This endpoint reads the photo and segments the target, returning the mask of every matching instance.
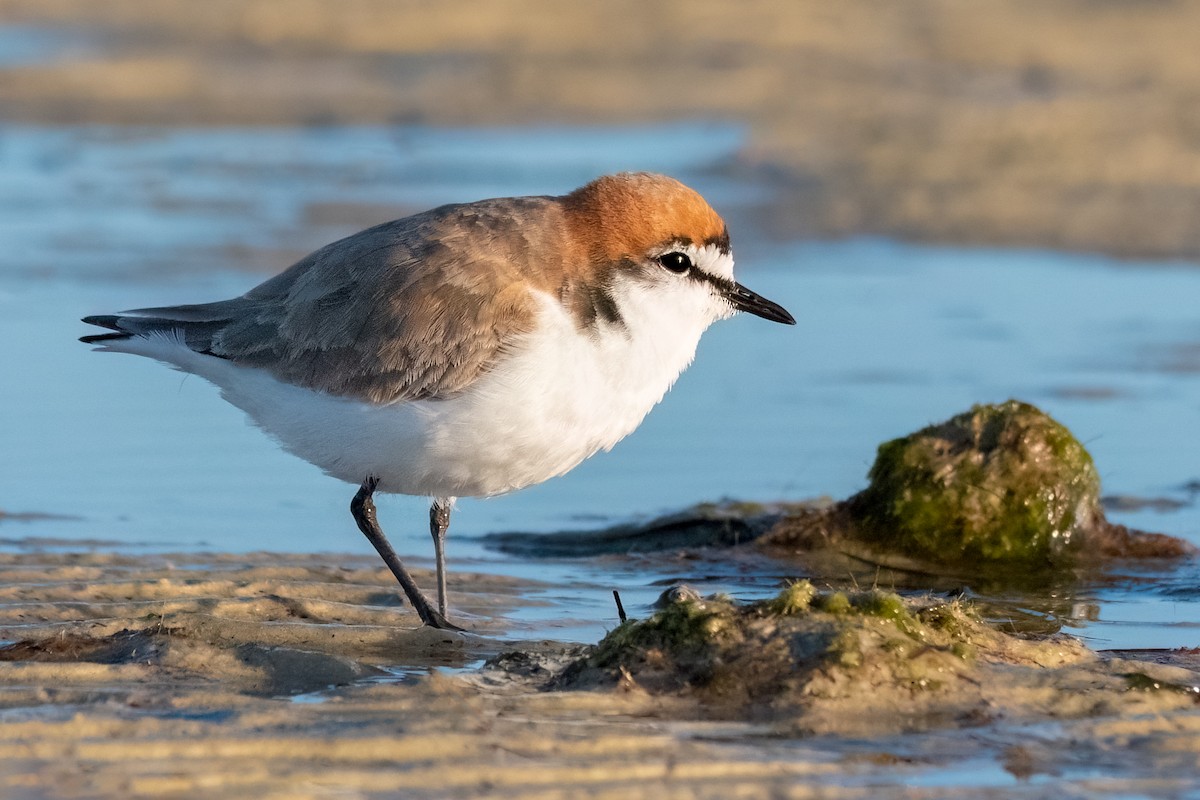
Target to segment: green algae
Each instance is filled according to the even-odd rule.
[[[839,591],[821,595],[815,599],[813,604],[816,609],[832,615],[843,615],[849,613],[853,608],[848,596],[843,592]]]
[[[636,670],[650,683],[656,682],[651,673],[659,675],[659,682],[674,683],[712,682],[720,660],[717,653],[721,645],[730,645],[737,635],[733,621],[735,605],[723,599],[715,598],[702,599],[686,586],[674,591],[668,589],[660,600],[660,609],[646,620],[627,620],[616,627],[587,655],[567,667],[560,679],[565,685],[579,681],[582,675],[603,675],[612,679]]]
[[[618,626],[603,639],[594,655],[595,663],[601,666],[617,662],[623,653],[639,649],[660,648],[683,654],[697,654],[710,647],[727,627],[729,605],[721,602],[705,602],[688,599],[670,604],[645,621],[627,621]]]
[[[763,607],[768,613],[779,616],[791,616],[808,611],[813,599],[816,595],[816,590],[808,579],[792,582],[774,598],[767,600]]]
[[[857,594],[854,601],[854,607],[863,614],[871,615],[894,620],[904,620],[910,617],[903,600],[898,594],[879,590],[872,590]]]
[[[960,604],[954,607],[947,605],[937,605],[921,611],[922,622],[935,630],[943,632],[954,638],[963,638],[966,628],[962,623],[962,617],[978,621],[978,616],[972,607]]]
[[[912,555],[944,561],[997,561],[1041,563],[1062,558],[1101,518],[1099,477],[1089,453],[1066,428],[1030,404],[1013,400],[997,405],[975,405],[970,411],[882,445],[869,475],[870,486],[850,501],[855,517],[865,531],[886,548]]]

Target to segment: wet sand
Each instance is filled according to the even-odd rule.
[[[1138,653],[1098,657],[1068,637],[1030,643],[1001,634],[976,673],[951,654],[912,654],[947,684],[934,692],[905,690],[872,656],[869,668],[816,674],[809,713],[766,718],[689,691],[650,691],[631,674],[617,684],[547,692],[547,676],[583,651],[578,645],[522,640],[503,616],[523,591],[519,580],[458,574],[452,588],[459,619],[475,631],[462,635],[417,629],[385,571],[364,558],[267,554],[146,556],[29,552],[0,558],[0,637],[12,643],[0,650],[0,789],[4,797],[522,797],[939,797],[990,796],[1174,796],[1193,785],[1200,743],[1200,715],[1191,686],[1200,681],[1197,664],[1178,654],[1166,665],[1137,660]],[[504,652],[500,667],[479,668],[479,661]]]
[[[229,0],[200,4],[171,0],[0,0],[0,22],[52,27],[71,34],[61,57],[0,68],[0,118],[12,121],[211,125],[417,122],[438,125],[524,125],[544,123],[623,123],[694,118],[739,121],[749,125],[749,143],[727,170],[752,173],[774,187],[773,201],[746,217],[781,236],[882,235],[927,241],[1065,248],[1132,256],[1194,257],[1200,253],[1200,156],[1198,152],[1200,63],[1193,54],[1200,7],[1182,2],[1017,2],[979,6],[954,0],[892,5],[857,0],[837,3],[612,3],[597,6],[506,0],[480,8],[379,0],[289,2],[285,13],[273,0]]]

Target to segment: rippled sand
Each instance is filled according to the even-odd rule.
[[[471,635],[415,629],[415,616],[399,603],[389,575],[366,559],[327,556],[233,555],[136,556],[29,552],[0,558],[0,636],[12,643],[0,651],[0,791],[4,797],[580,797],[963,797],[974,787],[1014,797],[1174,794],[1193,785],[1200,744],[1200,712],[1187,692],[1126,687],[1120,676],[1132,671],[1168,685],[1185,685],[1199,676],[1189,668],[1091,657],[1083,647],[1064,644],[1052,662],[991,669],[985,684],[963,682],[972,706],[985,710],[914,734],[902,714],[867,734],[862,722],[890,702],[886,687],[853,694],[843,716],[825,705],[822,737],[793,738],[770,724],[741,721],[726,708],[717,713],[686,694],[652,694],[630,679],[609,690],[545,691],[545,677],[579,651],[575,645],[497,637],[510,623],[503,613],[520,601],[521,584],[510,579],[457,574],[451,588]],[[502,651],[520,651],[503,660],[508,669],[458,670]],[[1098,762],[1109,775],[1096,778],[1089,766]]]

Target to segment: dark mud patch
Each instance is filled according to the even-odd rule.
[[[627,523],[596,531],[566,531],[544,534],[508,532],[485,535],[482,540],[488,547],[513,556],[544,558],[574,558],[604,555],[655,552],[680,549],[727,548],[749,543],[767,534],[790,511],[809,508],[809,504],[766,504],[728,501],[720,503],[706,503],[639,523]]]
[[[1200,673],[1200,648],[1188,648],[1163,648],[1124,650],[1111,650],[1101,651],[1104,657],[1125,659],[1177,667]]]
[[[1149,510],[1165,513],[1179,510],[1188,506],[1190,502],[1168,497],[1146,497],[1131,495],[1110,495],[1102,498],[1102,503],[1106,511],[1120,511],[1127,512]]]

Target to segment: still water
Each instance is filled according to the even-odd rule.
[[[771,195],[751,178],[723,178],[745,135],[733,125],[690,124],[639,128],[472,131],[396,128],[150,130],[0,126],[0,509],[63,517],[0,522],[6,546],[89,546],[175,550],[369,552],[346,511],[353,490],[281,451],[202,381],[135,357],[92,353],[75,339],[86,331],[78,317],[133,307],[213,300],[241,293],[310,250],[368,225],[442,203],[499,195],[563,193],[601,173],[633,168],[668,172],[698,188],[726,218],[748,220]],[[861,487],[878,443],[984,402],[1014,397],[1035,403],[1071,428],[1094,454],[1107,494],[1159,501],[1143,509],[1112,513],[1114,521],[1200,540],[1200,268],[1193,264],[1116,262],[1099,257],[1030,251],[921,247],[887,241],[795,242],[768,240],[748,224],[732,230],[740,280],[791,310],[800,323],[793,329],[741,317],[710,329],[691,368],[635,435],[562,478],[508,497],[458,503],[450,538],[451,567],[539,578],[554,609],[522,613],[579,619],[555,637],[593,639],[612,619],[610,589],[616,585],[634,608],[651,600],[668,578],[686,577],[705,591],[725,589],[750,598],[771,591],[784,576],[707,566],[696,576],[658,568],[652,558],[525,564],[485,549],[477,539],[486,532],[596,527],[720,498],[770,500],[849,495]],[[1200,569],[1194,563],[1150,569],[1081,593],[1073,627],[1095,647],[1200,646]],[[381,517],[398,550],[427,565],[426,501],[418,498],[382,498]]]

